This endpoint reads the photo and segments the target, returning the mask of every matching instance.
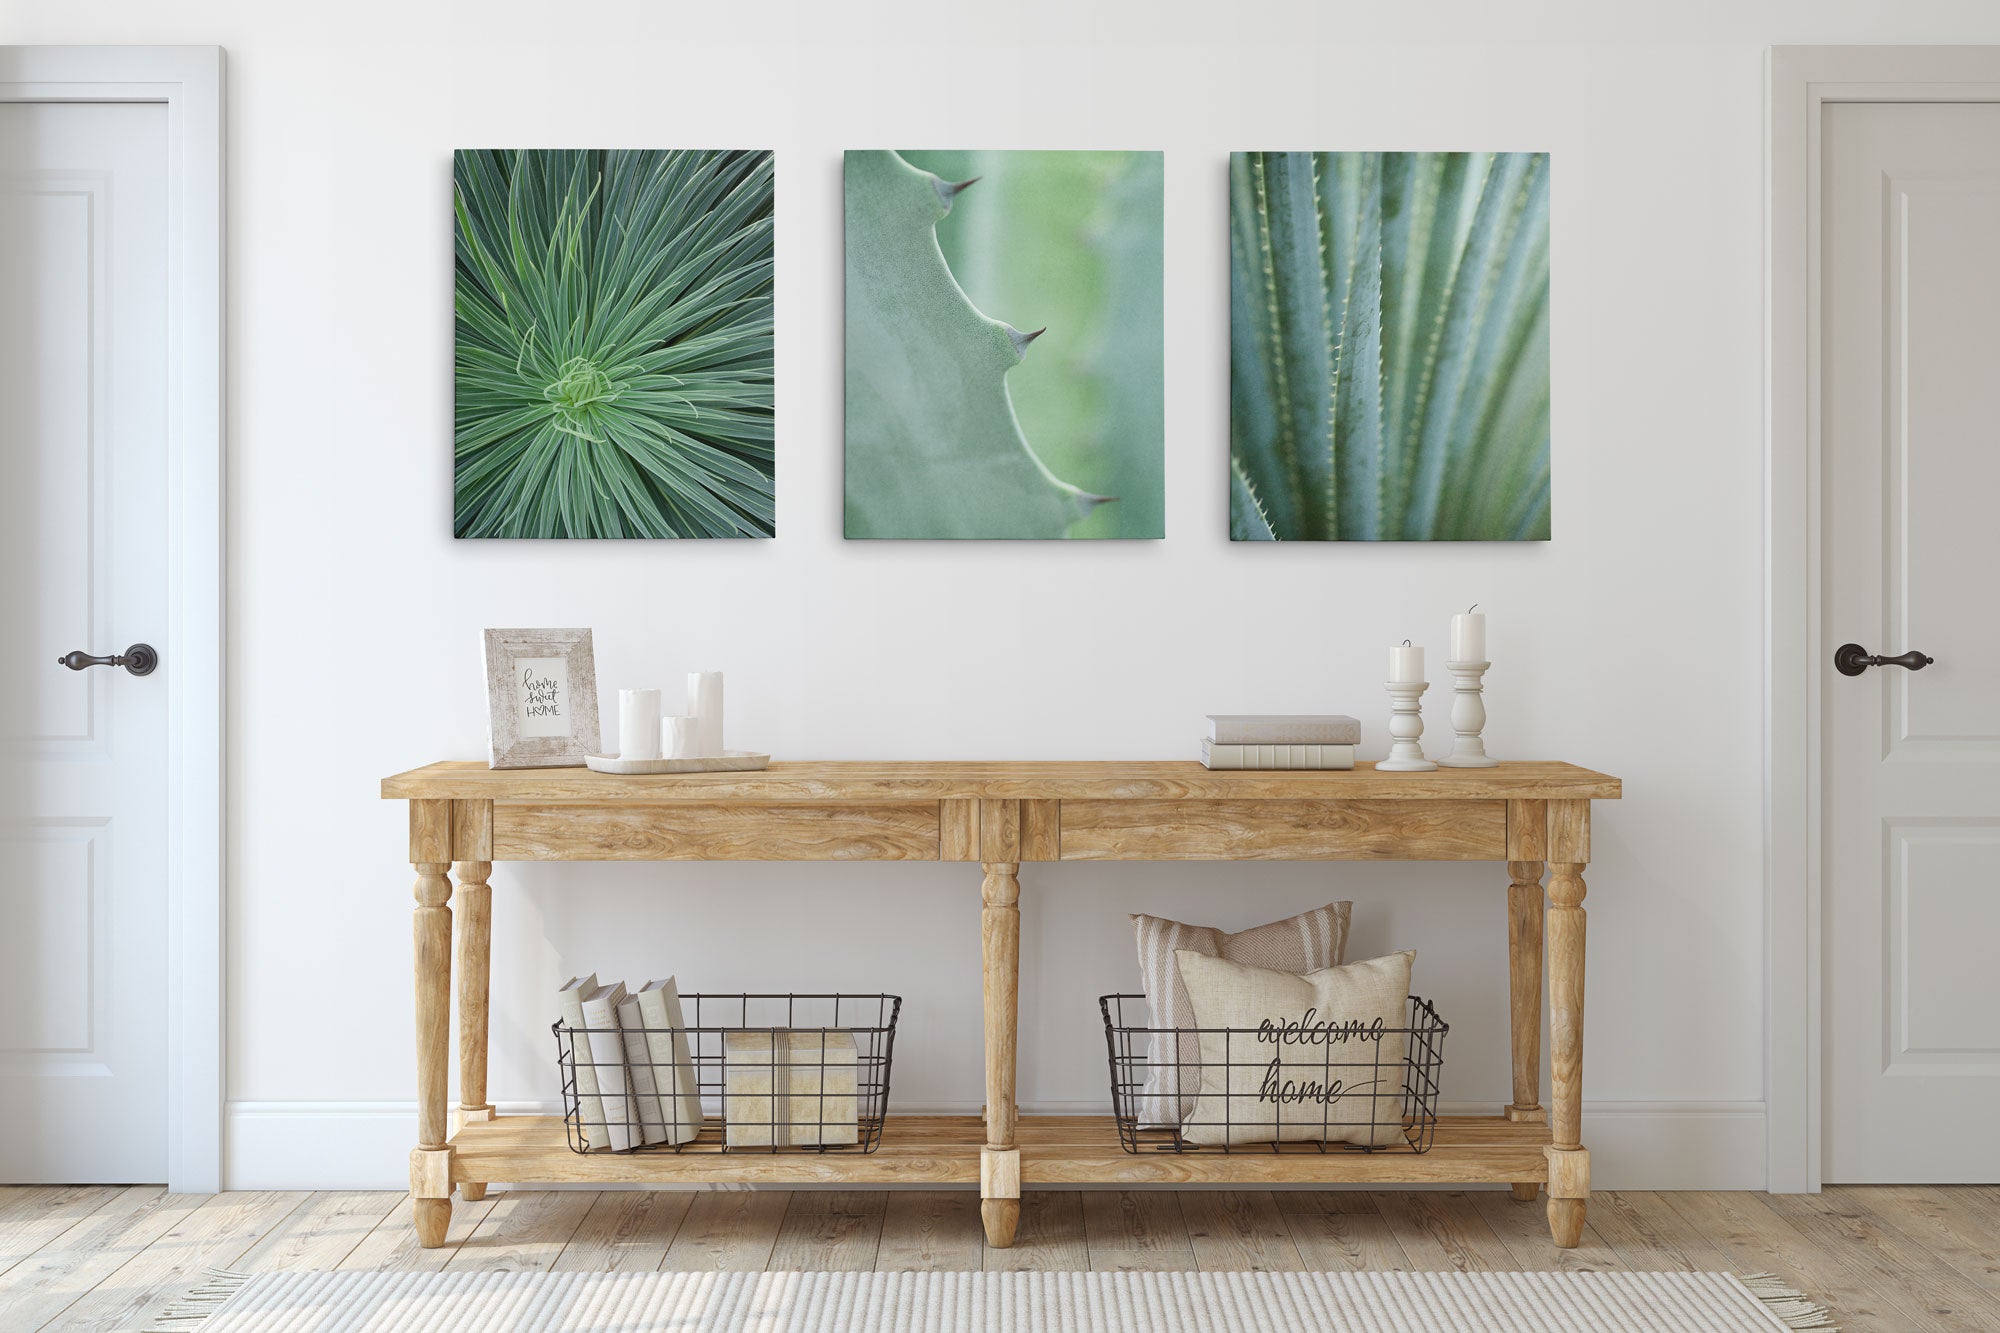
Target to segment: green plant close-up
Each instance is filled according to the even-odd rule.
[[[856,538],[1157,537],[1163,535],[1162,170],[1157,152],[853,152],[846,159],[847,340],[846,533]]]
[[[480,150],[455,153],[455,535],[476,538],[612,538],[761,537],[774,535],[773,324],[773,164],[770,152]]]
[[[1546,540],[1550,535],[1549,160],[1540,153],[1235,153],[1231,163],[1231,536],[1238,540]]]

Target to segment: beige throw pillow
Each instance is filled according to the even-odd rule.
[[[1344,901],[1235,933],[1135,913],[1133,917],[1143,986],[1150,1012],[1148,1026],[1154,1029],[1192,1028],[1196,1025],[1173,955],[1182,950],[1278,971],[1304,973],[1339,964],[1343,959],[1352,903]],[[1138,1104],[1139,1125],[1149,1128],[1176,1127],[1191,1109],[1199,1089],[1198,1044],[1194,1036],[1159,1032],[1151,1039],[1145,1080]]]
[[[1182,951],[1176,957],[1200,1033],[1201,1095],[1181,1128],[1184,1138],[1197,1145],[1224,1145],[1313,1140],[1381,1146],[1404,1141],[1403,1126],[1411,950],[1297,976]]]

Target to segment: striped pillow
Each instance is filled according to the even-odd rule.
[[[1133,914],[1143,987],[1150,1011],[1150,1028],[1194,1028],[1197,1021],[1173,955],[1178,949],[1264,969],[1301,974],[1339,965],[1343,960],[1352,902],[1343,901],[1233,934],[1211,927],[1194,926],[1142,914]],[[1200,1090],[1198,1038],[1190,1032],[1174,1037],[1161,1032],[1152,1038],[1146,1081],[1139,1100],[1139,1125],[1145,1128],[1177,1127],[1189,1113]],[[1188,1074],[1185,1088],[1181,1076],[1184,1065]]]

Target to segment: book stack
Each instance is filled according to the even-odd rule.
[[[1355,748],[1361,736],[1357,719],[1343,715],[1208,715],[1208,731],[1201,743],[1201,763],[1213,770],[1345,770],[1354,768]]]
[[[579,1128],[590,1150],[626,1151],[642,1145],[687,1143],[697,1137],[704,1120],[676,982],[673,978],[649,982],[636,994],[629,994],[622,983],[600,985],[595,974],[570,980],[558,992],[559,1017],[572,1032],[571,1051]]]

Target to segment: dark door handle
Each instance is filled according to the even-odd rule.
[[[1857,676],[1869,667],[1895,665],[1914,671],[1933,663],[1934,659],[1914,649],[1897,656],[1885,656],[1869,654],[1866,649],[1857,644],[1849,643],[1837,648],[1834,658],[1834,666],[1842,675]]]
[[[56,660],[73,671],[80,671],[93,666],[122,666],[133,676],[143,676],[151,673],[158,665],[158,654],[152,646],[144,643],[130,645],[124,653],[106,656],[93,656],[76,649]]]

